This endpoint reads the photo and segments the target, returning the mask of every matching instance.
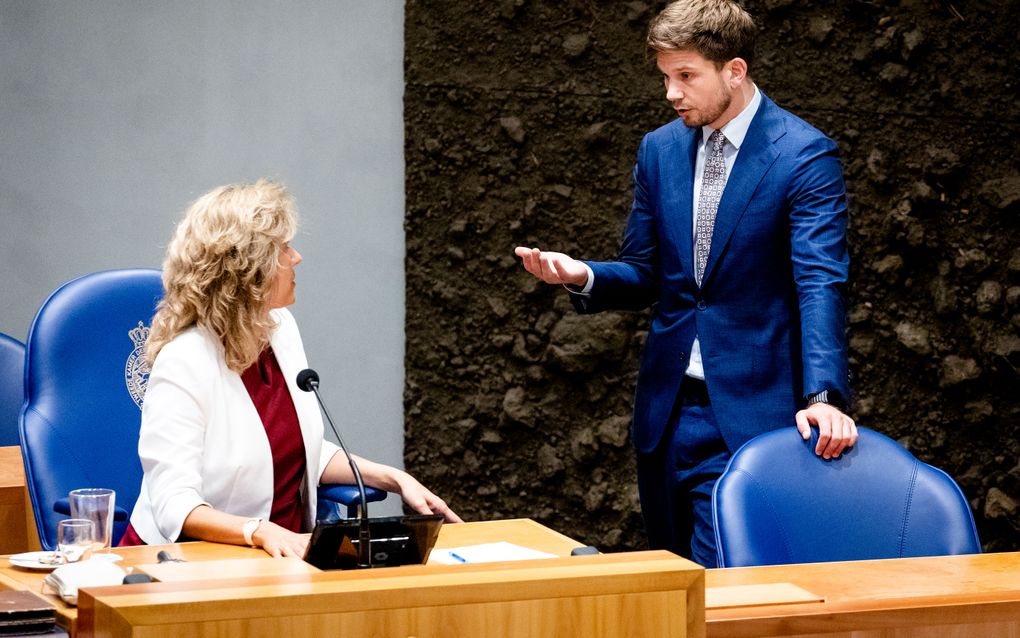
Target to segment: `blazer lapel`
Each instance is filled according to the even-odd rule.
[[[733,232],[747,208],[759,184],[779,156],[772,143],[786,132],[780,121],[773,116],[774,104],[763,95],[761,105],[748,131],[726,184],[718,209],[713,230],[712,241],[703,279],[703,286],[709,282],[716,265],[725,251]]]
[[[673,245],[678,247],[678,256],[683,273],[693,281],[693,194],[694,174],[699,134],[686,128],[679,128],[675,135],[675,142],[664,152],[664,160],[659,167],[659,183],[666,193],[664,198],[666,221],[664,225],[672,236]]]

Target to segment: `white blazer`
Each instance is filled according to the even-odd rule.
[[[181,533],[183,522],[194,508],[204,504],[229,514],[269,519],[273,499],[274,475],[272,456],[264,426],[239,374],[227,368],[220,342],[202,328],[192,327],[163,346],[152,367],[143,404],[139,446],[139,453],[144,473],[140,495],[131,515],[131,523],[140,538],[150,545],[175,542]],[[305,448],[307,469],[303,485],[305,529],[311,529],[315,521],[317,484],[326,465],[339,448],[323,438],[323,421],[314,395],[296,388],[296,374],[307,366],[306,356],[295,320],[289,311],[281,308],[270,313],[278,323],[270,342],[283,373],[297,412]]]

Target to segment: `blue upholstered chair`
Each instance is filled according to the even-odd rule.
[[[18,427],[19,416],[24,399],[24,371],[25,347],[21,342],[4,334],[0,333],[0,446],[12,446],[19,445],[20,441]]]
[[[60,286],[42,305],[31,327],[27,345],[25,377],[27,402],[21,420],[22,447],[27,481],[42,546],[49,550],[55,548],[57,523],[69,514],[68,491],[84,487],[107,487],[115,489],[117,509],[113,543],[119,542],[141,487],[142,470],[137,450],[141,409],[148,372],[143,353],[151,319],[163,294],[160,272],[149,268],[105,271],[86,275]],[[331,486],[340,502],[349,507],[358,501],[357,491]],[[369,501],[383,499],[387,493],[373,489]]]
[[[68,491],[85,487],[108,487],[116,490],[117,520],[114,527],[114,543],[119,541],[139,491],[142,472],[137,450],[141,403],[148,374],[143,355],[144,338],[163,289],[159,271],[148,269],[102,271],[75,279],[58,288],[42,305],[31,327],[27,343],[26,366],[26,403],[21,422],[22,445],[28,487],[43,549],[53,549],[56,545],[57,523],[67,516],[54,510],[55,505],[66,512]]]
[[[958,486],[945,472],[919,461],[900,445],[882,434],[861,427],[857,445],[839,458],[827,461],[814,454],[817,430],[810,441],[803,441],[794,426],[765,433],[746,443],[732,458],[714,490],[713,509],[719,564],[728,567],[978,553],[982,552],[969,504]]]

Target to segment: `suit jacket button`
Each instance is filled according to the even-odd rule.
[[[703,300],[699,300],[696,305],[696,308],[700,311],[704,311],[707,307],[707,303]]]

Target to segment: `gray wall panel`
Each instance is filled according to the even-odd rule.
[[[302,328],[311,364],[321,372],[325,397],[346,431],[345,440],[362,455],[402,465],[403,316],[403,3],[395,0],[322,0],[294,3],[254,0],[222,2],[70,2],[0,1],[0,258],[0,331],[24,340],[34,312],[49,292],[66,280],[91,271],[128,266],[158,266],[174,224],[190,200],[218,184],[267,176],[285,181],[297,197],[303,224],[295,243],[306,259],[298,271],[298,302],[294,308]]]

